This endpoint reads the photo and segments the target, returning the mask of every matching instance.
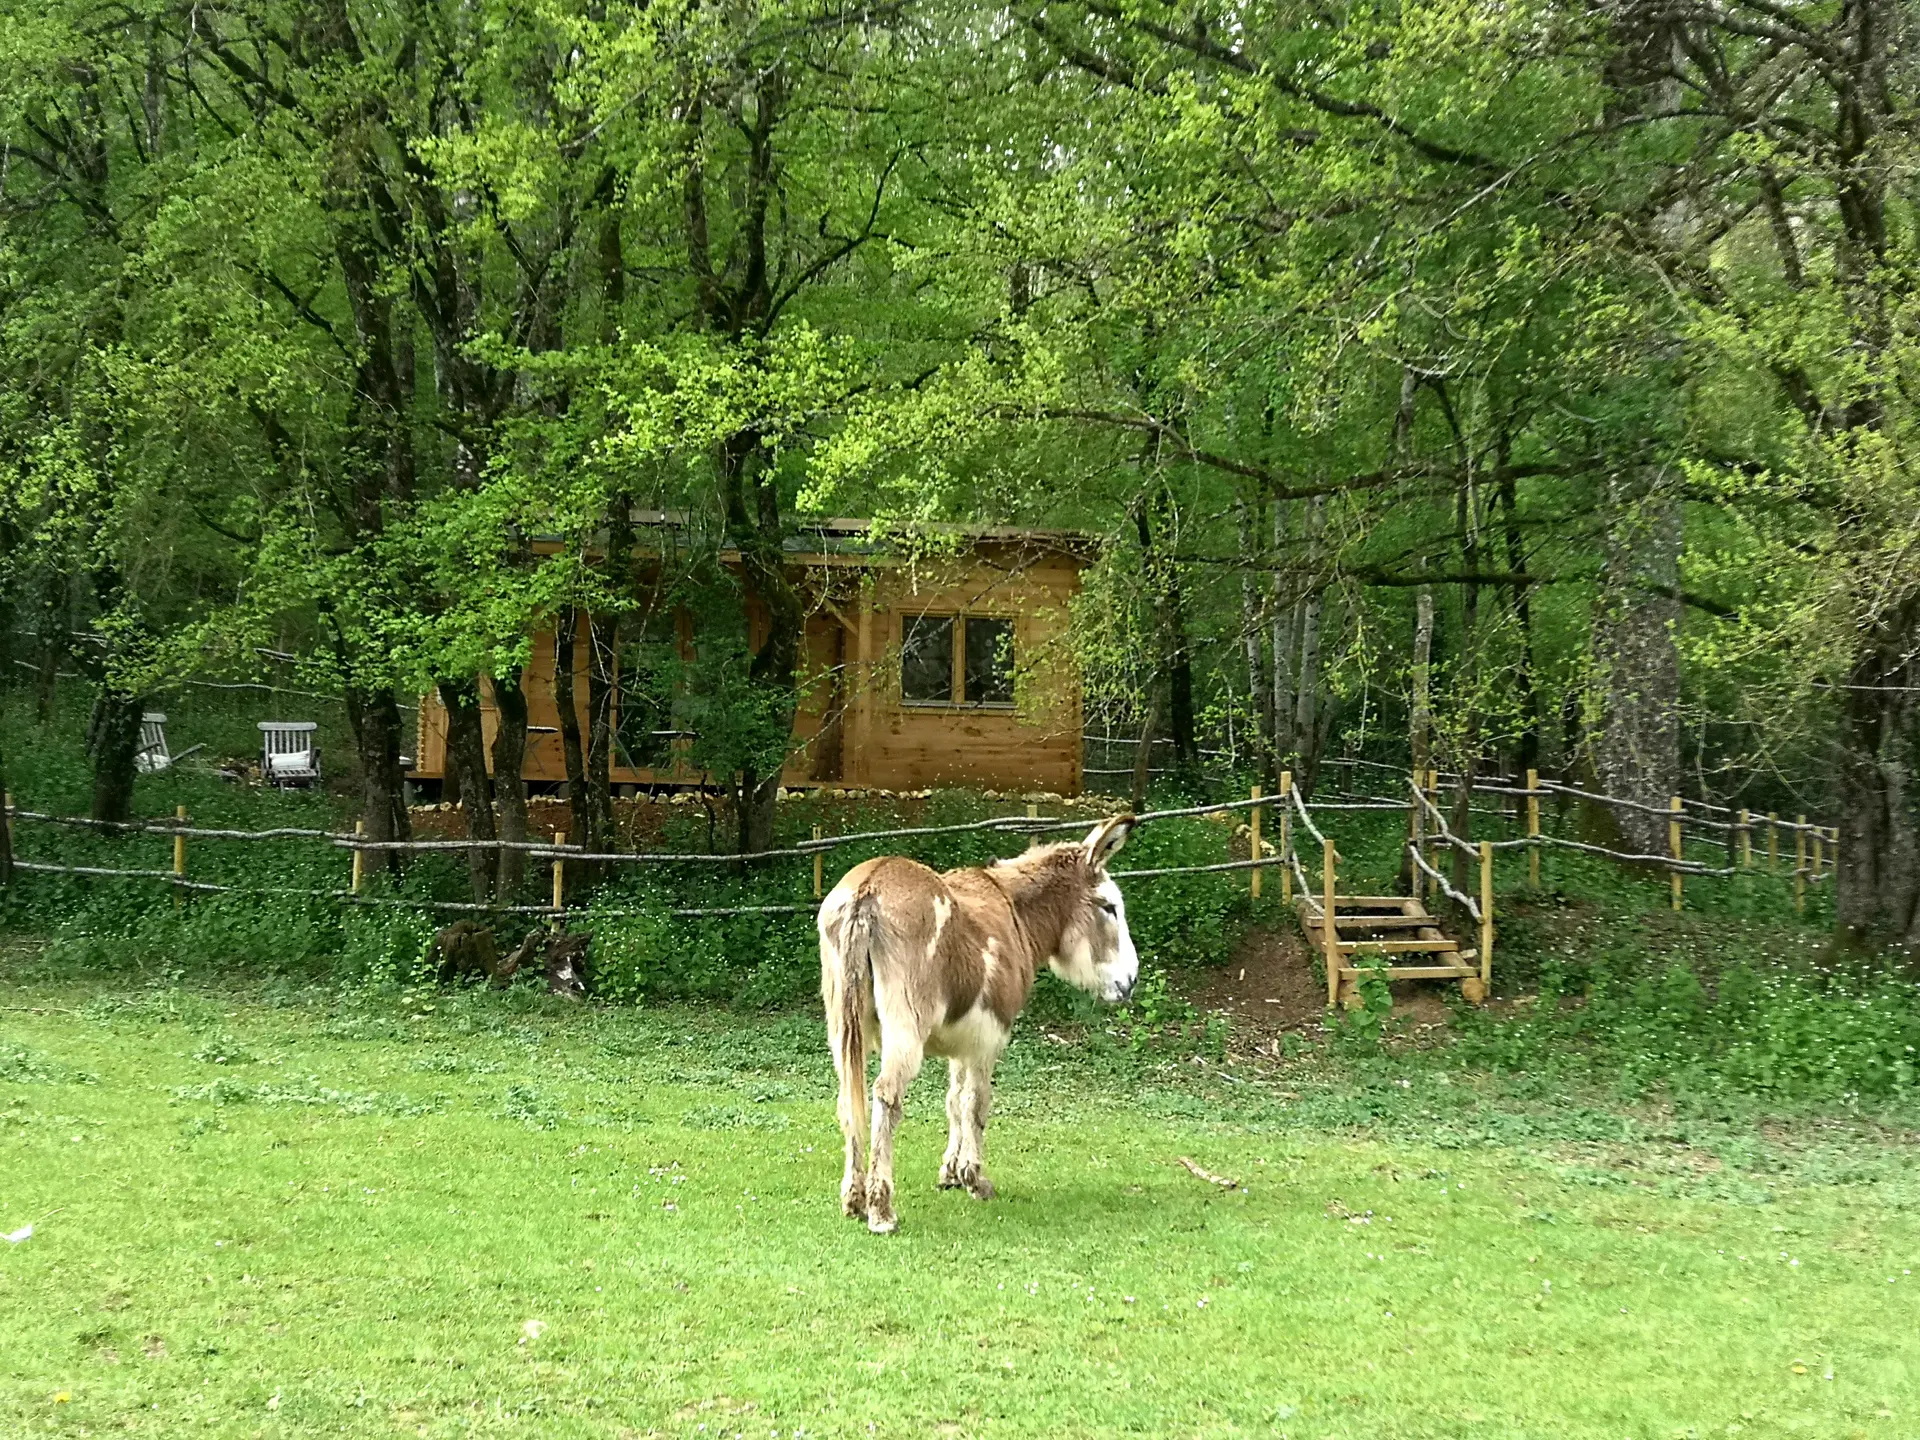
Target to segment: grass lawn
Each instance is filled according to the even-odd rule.
[[[941,1075],[925,1075],[909,1102],[900,1155],[902,1233],[878,1239],[840,1216],[828,1063],[814,1019],[560,1007],[534,997],[397,992],[341,997],[26,978],[0,992],[0,1231],[34,1224],[32,1239],[0,1247],[0,1433],[200,1435],[900,1435],[1685,1436],[1920,1436],[1920,1198],[1907,1148],[1860,1124],[1670,1126],[1571,1095],[1502,1096],[1431,1058],[1361,1073],[1321,1051],[1262,1070],[1059,1045],[1029,1022],[1009,1057],[987,1152],[1001,1198],[985,1205],[931,1188],[942,1142]],[[1178,1167],[1181,1155],[1244,1186],[1224,1192]]]

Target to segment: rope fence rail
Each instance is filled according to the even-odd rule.
[[[161,835],[174,841],[174,866],[171,870],[14,860],[15,868],[27,873],[163,881],[179,892],[305,898],[346,904],[462,913],[519,914],[554,919],[660,914],[663,910],[564,904],[564,865],[708,866],[812,858],[814,900],[822,894],[821,856],[846,846],[966,834],[1048,835],[1081,830],[1101,817],[1006,815],[950,824],[822,834],[788,845],[743,854],[683,851],[603,852],[568,843],[559,833],[551,840],[377,838],[315,827],[281,826],[256,830],[192,825],[182,809],[172,818],[105,821],[14,807],[7,796],[7,821],[73,827],[112,836]],[[1491,851],[1529,850],[1530,883],[1538,886],[1540,851],[1560,848],[1671,874],[1674,909],[1681,907],[1681,876],[1724,877],[1756,870],[1753,838],[1765,829],[1769,874],[1779,874],[1779,834],[1796,837],[1792,869],[1796,905],[1803,908],[1805,888],[1833,879],[1839,853],[1837,829],[1740,810],[1733,821],[1719,822],[1686,811],[1683,797],[1674,797],[1666,809],[1529,775],[1519,784],[1465,777],[1465,813],[1509,822],[1515,815],[1471,806],[1471,795],[1483,791],[1526,800],[1526,835],[1470,842],[1456,833],[1433,797],[1444,773],[1430,768],[1424,777],[1404,771],[1409,799],[1375,796],[1311,802],[1285,773],[1279,792],[1141,812],[1135,823],[1250,813],[1248,858],[1211,863],[1146,867],[1112,872],[1123,879],[1250,872],[1251,894],[1258,899],[1263,872],[1280,869],[1288,902],[1297,890],[1310,918],[1324,908],[1292,842],[1297,825],[1335,862],[1340,858],[1315,814],[1406,812],[1410,873],[1434,885],[1478,922],[1482,906],[1455,886],[1424,853],[1429,844],[1440,844],[1471,860]],[[364,895],[362,856],[380,853],[458,854],[477,851],[518,852],[553,866],[555,903],[541,905]],[[317,841],[354,854],[353,886],[345,889],[220,884],[186,877],[185,844],[188,839],[226,842]],[[1539,799],[1563,795],[1669,819],[1670,854],[1632,852],[1546,832],[1540,825]],[[686,918],[811,913],[813,905],[797,903],[670,907],[663,913]],[[1732,863],[1714,866],[1684,853],[1688,832],[1704,829],[1725,835]],[[1268,808],[1279,812],[1280,846],[1260,840],[1261,820]],[[1391,766],[1350,758],[1335,763]]]

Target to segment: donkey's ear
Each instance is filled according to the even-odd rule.
[[[1103,870],[1123,845],[1137,821],[1131,813],[1104,819],[1090,832],[1084,844],[1088,865],[1095,870]]]

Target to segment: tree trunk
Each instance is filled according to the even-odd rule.
[[[1265,622],[1256,569],[1260,517],[1253,505],[1243,500],[1238,505],[1238,538],[1243,568],[1241,590],[1241,635],[1248,688],[1250,722],[1254,732],[1251,768],[1271,783],[1277,774],[1273,744],[1273,719],[1263,637]]]
[[[1679,788],[1681,773],[1678,703],[1680,679],[1676,635],[1680,619],[1679,576],[1682,524],[1680,501],[1664,490],[1662,476],[1634,487],[1623,475],[1614,479],[1608,501],[1616,518],[1609,536],[1594,631],[1594,651],[1601,693],[1602,726],[1596,744],[1595,762],[1601,787],[1609,794],[1662,810]],[[1634,810],[1612,810],[1613,826],[1631,849],[1641,853],[1663,853],[1668,835],[1664,817]]]
[[[1434,597],[1431,585],[1421,585],[1416,592],[1416,611],[1412,653],[1409,722],[1409,741],[1412,772],[1408,782],[1424,785],[1426,772],[1432,765],[1431,663],[1434,628]],[[1401,883],[1413,894],[1424,886],[1424,877],[1417,873],[1410,857],[1403,854],[1400,864]],[[1410,843],[1419,844],[1426,831],[1426,816],[1416,805],[1409,813],[1408,838]]]
[[[492,840],[497,838],[486,766],[486,752],[477,681],[472,677],[440,681],[438,688],[447,717],[447,756],[449,769],[457,776],[468,840]],[[467,851],[470,882],[474,901],[485,904],[493,898],[494,848],[475,846]]]
[[[400,760],[403,729],[398,706],[390,691],[369,690],[350,684],[342,689],[349,724],[354,734],[361,775],[362,799],[361,810],[367,838],[379,841],[411,839],[411,827]],[[375,853],[374,862],[397,876],[404,870],[405,851],[389,850]]]
[[[1498,487],[1505,523],[1505,540],[1509,573],[1514,577],[1509,598],[1521,638],[1515,678],[1521,709],[1518,767],[1522,775],[1538,767],[1541,750],[1541,717],[1534,675],[1531,623],[1531,588],[1527,559],[1518,522],[1516,486],[1508,460],[1507,439],[1503,434],[1498,464]]]
[[[524,774],[528,727],[528,702],[522,687],[522,669],[516,665],[490,678],[498,720],[491,754],[494,786],[499,808],[499,839],[521,844],[528,839],[527,789]],[[503,847],[498,853],[496,894],[511,901],[522,888],[526,872],[526,851]]]
[[[1160,706],[1157,681],[1151,685],[1135,751],[1130,798],[1130,808],[1137,813],[1144,808],[1150,782],[1151,756],[1157,730]]]
[[[626,604],[588,617],[588,728],[585,756],[585,842],[592,852],[612,853],[617,847],[611,774],[617,735],[620,636]],[[606,588],[624,603],[633,591],[633,560],[632,499],[622,491],[610,496],[607,519]]]
[[[1302,604],[1299,637],[1299,666],[1292,736],[1297,755],[1295,783],[1307,794],[1312,795],[1320,754],[1321,659],[1320,646],[1325,592],[1317,582]],[[1306,519],[1307,536],[1310,547],[1309,563],[1319,572],[1318,546],[1324,523],[1325,497],[1316,497],[1308,503]]]
[[[57,570],[46,575],[42,582],[38,620],[37,669],[35,684],[36,719],[42,727],[52,724],[54,716],[59,669],[69,654],[69,582],[65,572]]]
[[[1842,753],[1840,759],[1842,837],[1836,882],[1836,909],[1840,924],[1858,940],[1920,942],[1920,843],[1916,837],[1916,795],[1912,784],[1920,757],[1919,661],[1920,597],[1910,597],[1879,629],[1870,648],[1852,664],[1842,706]]]
[[[585,843],[586,763],[575,688],[575,673],[579,612],[569,604],[556,616],[554,688],[566,772],[569,807],[569,843],[577,846]]]
[[[1272,539],[1277,564],[1271,578],[1269,595],[1270,607],[1272,678],[1270,697],[1275,764],[1278,769],[1291,769],[1297,756],[1294,726],[1296,700],[1294,684],[1294,662],[1301,607],[1298,599],[1286,600],[1288,587],[1278,562],[1286,536],[1287,502],[1275,501]]]
[[[1157,547],[1152,523],[1149,518],[1149,505],[1160,512],[1164,532],[1171,499],[1163,485],[1156,490],[1151,501],[1135,506],[1135,519],[1160,656],[1160,666],[1165,679],[1175,766],[1190,778],[1197,771],[1199,760],[1193,701],[1194,688],[1190,646],[1184,619],[1184,602],[1176,564]]]
[[[586,737],[584,795],[578,808],[583,814],[585,844],[592,853],[611,853],[616,843],[611,774],[615,736],[618,676],[617,663],[621,618],[616,614],[596,613],[588,618],[588,728]]]
[[[96,701],[89,740],[94,762],[94,781],[91,815],[97,821],[125,822],[130,818],[136,770],[135,760],[140,738],[143,700],[103,682]]]
[[[14,877],[13,860],[13,844],[10,814],[0,813],[0,887],[11,886]],[[4,796],[6,783],[4,766],[0,764],[0,796]]]
[[[750,597],[757,599],[766,617],[767,634],[748,665],[748,682],[765,725],[764,744],[752,746],[741,767],[736,793],[737,847],[740,854],[763,852],[773,847],[777,801],[796,708],[800,641],[804,620],[803,602],[786,574],[783,529],[776,486],[758,433],[742,431],[725,442],[720,459],[729,507],[729,531],[740,548],[742,569]]]

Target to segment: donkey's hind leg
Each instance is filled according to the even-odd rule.
[[[873,1088],[871,1152],[867,1188],[867,1219],[869,1229],[875,1233],[890,1233],[898,1227],[894,1207],[894,1135],[901,1117],[904,1096],[923,1062],[923,1042],[909,1029],[893,1029],[882,1021],[882,1052],[878,1077]]]
[[[994,1067],[997,1057],[990,1056],[966,1066],[961,1107],[962,1118],[961,1141],[954,1177],[954,1184],[965,1187],[974,1198],[982,1200],[992,1199],[996,1191],[984,1171],[984,1138],[992,1100]]]
[[[959,1176],[964,1139],[968,1122],[966,1099],[966,1067],[960,1059],[949,1060],[950,1077],[946,1103],[949,1132],[948,1144],[937,1176],[937,1187],[941,1189],[959,1188],[963,1183]]]
[[[841,1197],[843,1211],[848,1217],[860,1218],[866,1215],[867,1175],[866,1171],[867,1127],[866,1109],[868,1042],[862,1026],[862,1034],[845,1050],[835,1044],[838,1075],[838,1118],[844,1141],[844,1162]]]

